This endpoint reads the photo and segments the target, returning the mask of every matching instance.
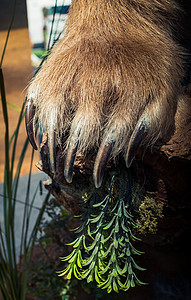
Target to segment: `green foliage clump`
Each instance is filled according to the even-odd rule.
[[[151,193],[144,191],[146,190],[137,183],[134,183],[132,189],[132,199],[133,205],[136,209],[138,212],[138,216],[136,219],[136,223],[140,226],[137,226],[136,231],[137,232],[142,235],[149,234],[154,234],[157,232],[158,220],[163,217],[163,204],[157,201],[153,198]]]
[[[104,182],[102,189],[96,190],[88,199],[84,199],[86,208],[81,216],[82,224],[75,230],[79,235],[73,242],[68,245],[73,245],[73,251],[67,256],[62,258],[62,261],[69,263],[63,271],[59,271],[59,276],[64,276],[68,279],[71,279],[73,274],[78,280],[86,279],[88,283],[95,281],[98,288],[106,289],[109,294],[112,291],[119,292],[119,290],[127,291],[130,287],[134,287],[136,283],[142,285],[144,283],[138,279],[135,270],[143,271],[144,269],[137,264],[132,256],[143,254],[133,246],[133,242],[140,240],[134,236],[132,229],[137,227],[132,214],[131,183],[131,179],[129,171],[123,170],[122,173],[115,174],[112,176],[110,184]]]
[[[140,204],[139,209],[139,219],[137,220],[137,224],[140,225],[138,229],[139,233],[142,234],[150,233],[155,234],[157,230],[158,220],[158,219],[163,217],[162,210],[163,212],[163,204],[156,201],[154,198],[150,197],[150,195],[146,195],[148,196],[145,196],[143,202]]]

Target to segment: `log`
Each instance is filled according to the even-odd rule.
[[[185,220],[185,212],[190,211],[191,185],[191,104],[191,99],[188,87],[184,96],[178,106],[175,121],[175,126],[174,133],[167,143],[161,146],[156,144],[153,148],[146,151],[141,148],[137,155],[136,159],[131,168],[134,177],[140,184],[145,186],[146,190],[152,192],[156,200],[162,202],[166,208],[165,211],[165,216],[168,221],[168,231],[165,222],[160,222],[162,232],[159,227],[159,233],[161,237],[157,236],[158,241],[162,244],[168,240],[169,232],[171,232],[171,240],[178,235],[190,225],[187,216]],[[40,149],[42,161],[36,166],[50,176],[50,180],[44,182],[45,187],[58,201],[62,205],[73,215],[79,215],[81,208],[79,201],[83,193],[95,190],[92,175],[94,162],[96,153],[92,152],[85,156],[79,153],[74,164],[74,174],[72,184],[67,183],[64,177],[64,156],[62,151],[57,146],[56,153],[56,173],[52,174],[49,162],[48,155],[47,138],[45,133]],[[107,165],[105,174],[115,168],[114,162],[110,161]],[[117,164],[119,168],[125,163],[121,157]],[[180,207],[184,207],[184,213],[180,216]],[[176,230],[182,222],[186,226],[180,226],[181,230]],[[152,239],[148,239],[150,243],[153,243]],[[154,242],[157,241],[155,236]]]

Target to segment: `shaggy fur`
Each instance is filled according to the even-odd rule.
[[[149,121],[149,129],[143,144],[148,146],[165,137],[170,133],[173,127],[176,108],[182,92],[180,84],[183,74],[182,50],[174,38],[176,31],[175,25],[179,11],[176,1],[172,0],[73,0],[69,15],[65,37],[56,46],[30,85],[27,98],[32,98],[36,109],[36,117],[47,133],[57,132],[59,142],[60,136],[67,135],[65,149],[69,143],[75,144],[79,139],[79,151],[85,152],[90,149],[114,141],[112,152],[113,158],[121,152],[126,153],[131,135],[139,119],[143,116],[147,116]]]

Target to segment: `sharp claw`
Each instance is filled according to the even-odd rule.
[[[149,117],[148,115],[144,115],[139,119],[138,123],[133,132],[130,139],[126,155],[126,166],[129,168],[131,165],[135,157],[137,151],[143,138],[148,131],[149,125]]]
[[[94,170],[93,175],[94,179],[95,187],[98,188],[101,186],[103,178],[104,172],[104,170],[106,166],[108,160],[112,150],[114,142],[111,142],[107,144],[103,144],[103,146],[101,146],[98,152],[94,166]]]
[[[38,149],[34,138],[34,129],[33,120],[35,113],[36,108],[35,107],[31,98],[26,105],[25,117],[25,121],[26,127],[28,138],[33,148],[36,150]]]
[[[51,172],[50,164],[49,153],[48,144],[48,140],[47,133],[43,132],[41,126],[39,131],[40,135],[39,137],[40,143],[40,153],[42,169],[47,174]]]
[[[53,132],[49,132],[47,135],[48,154],[49,158],[50,166],[52,172],[54,173],[56,170],[56,135],[54,131]]]
[[[68,183],[72,183],[73,167],[76,155],[78,148],[79,142],[77,139],[77,141],[69,144],[65,160],[64,173],[65,178]]]

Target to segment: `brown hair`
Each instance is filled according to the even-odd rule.
[[[51,132],[56,131],[58,135],[69,134],[66,144],[79,142],[79,151],[86,151],[93,147],[99,145],[102,140],[106,144],[114,141],[112,153],[114,157],[120,152],[127,152],[129,140],[136,125],[142,116],[148,116],[148,131],[145,140],[145,145],[151,145],[157,140],[167,135],[172,128],[178,100],[181,93],[180,81],[183,75],[182,50],[174,38],[175,25],[179,9],[175,1],[169,0],[73,0],[68,19],[66,33],[63,39],[59,41],[37,75],[33,80],[29,88],[28,96],[33,98],[33,102],[36,107],[36,117],[46,131]]]

